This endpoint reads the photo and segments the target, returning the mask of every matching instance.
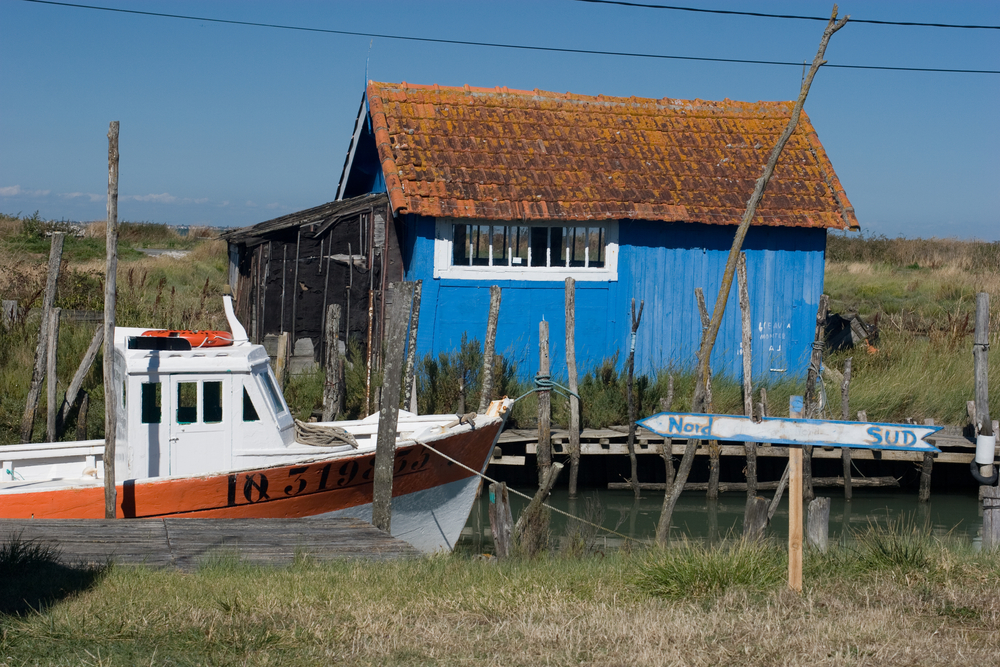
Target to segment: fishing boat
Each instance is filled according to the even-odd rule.
[[[229,345],[195,346],[199,335],[220,332],[179,332],[179,336],[145,328],[115,328],[113,378],[121,400],[116,422],[115,476],[118,480],[116,516],[123,518],[189,517],[216,518],[347,517],[371,521],[378,413],[361,420],[304,424],[295,420],[278,386],[263,346],[250,343],[227,295],[223,302],[231,330]],[[458,418],[454,415],[417,415],[399,410],[396,433],[391,528],[392,535],[425,552],[452,550],[466,522],[479,484],[509,412],[511,400],[494,401],[485,414]],[[103,474],[104,440],[0,446],[0,518],[105,518],[105,498]]]

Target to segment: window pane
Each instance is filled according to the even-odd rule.
[[[217,423],[221,422],[223,418],[222,397],[222,381],[203,382],[203,421],[206,423]]]
[[[182,382],[177,384],[177,402],[176,421],[180,424],[187,424],[197,422],[197,382]]]
[[[604,247],[603,228],[589,228],[589,267],[604,267]]]
[[[280,396],[270,373],[269,371],[262,374],[265,387],[271,401],[276,414],[281,414],[284,410],[284,406]]]
[[[468,251],[468,236],[469,226],[468,225],[453,225],[453,265],[457,266],[469,264]]]
[[[472,225],[473,245],[473,265],[488,265],[489,261],[489,253],[490,227],[481,225]]]
[[[512,246],[512,264],[516,266],[527,266],[528,258],[529,227],[525,226],[521,226],[513,228],[515,237]]]
[[[492,250],[493,265],[507,265],[507,230],[510,228],[503,226],[494,226],[491,228]]]
[[[141,386],[141,419],[142,423],[152,423],[157,424],[161,422],[161,387],[160,383],[143,383]]]
[[[532,267],[547,266],[546,258],[548,246],[548,227],[532,227],[530,231],[531,255],[530,264]]]
[[[585,263],[586,228],[580,227],[574,227],[569,230],[573,237],[571,249],[571,256],[570,267],[583,267]]]
[[[550,230],[550,266],[565,266],[565,252],[562,248],[563,244],[562,240],[564,231],[562,227],[551,227]]]
[[[245,387],[243,388],[243,422],[250,422],[259,421],[259,416]]]

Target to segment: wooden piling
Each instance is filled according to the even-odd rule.
[[[996,436],[989,413],[988,388],[989,310],[989,294],[985,292],[978,292],[976,299],[976,313],[973,352],[977,436]],[[992,463],[980,465],[980,475],[985,478],[990,478],[994,473],[994,467]]]
[[[380,415],[379,419],[373,480],[372,522],[377,528],[390,533],[391,523],[391,505],[397,424],[404,360],[404,348],[414,292],[414,283],[392,283],[387,291],[388,308],[384,330],[384,341],[385,351]]]
[[[104,338],[104,327],[99,325],[96,329],[91,342],[66,391],[57,420],[57,437],[61,436],[65,429],[66,421],[79,393],[84,380],[100,349]]]
[[[570,408],[569,439],[570,468],[569,481],[569,497],[574,499],[577,495],[577,486],[581,451],[580,438],[580,400],[573,395],[579,393],[575,351],[575,279],[568,276],[565,280],[566,355],[568,376],[568,387],[571,393],[569,398]]]
[[[934,461],[933,454],[926,451],[923,455],[919,492],[919,500],[921,503],[930,501],[931,489],[931,479]],[[934,418],[925,419],[924,424],[929,425],[934,425]],[[933,445],[935,441],[932,437],[925,440]]]
[[[740,252],[737,266],[737,273],[738,295],[741,311],[742,337],[741,347],[743,374],[744,415],[753,419],[752,370],[752,322],[748,289],[748,283],[745,253]],[[746,460],[747,502],[745,521],[745,527],[750,517],[750,513],[757,497],[757,443],[745,442]]]
[[[825,334],[825,324],[828,307],[828,296],[823,294],[820,298],[816,316],[816,325],[811,357],[807,378],[804,400],[805,418],[820,419],[819,394],[816,389],[817,382],[822,382],[820,371],[822,363]],[[807,445],[802,447],[803,457],[803,467],[802,476],[804,499],[808,501],[815,497],[812,485],[812,458],[813,446]]]
[[[495,556],[499,559],[504,559],[512,555],[512,541],[513,522],[506,482],[491,483],[489,489],[489,516],[491,531],[493,536]]]
[[[672,438],[666,438],[661,448],[661,456],[664,462],[665,470],[664,498],[658,523],[655,538],[658,546],[665,546],[668,540],[669,524],[669,511],[675,477],[672,449],[673,443]],[[668,385],[667,396],[660,398],[660,409],[666,412],[671,411],[674,395],[674,380],[673,375],[668,375]]]
[[[983,487],[983,517],[982,540],[982,550],[987,551],[1000,548],[1000,487],[994,486]]]
[[[114,359],[118,226],[117,214],[119,155],[118,145],[119,131],[119,121],[112,121],[109,128],[109,153],[108,218],[106,228],[106,264],[105,279],[103,376],[105,400],[105,450],[103,459],[105,495],[105,518],[111,519],[116,518],[117,497],[115,467],[117,414],[120,390],[114,379]]]
[[[490,304],[484,348],[483,359],[483,377],[480,401],[477,413],[485,414],[492,398],[493,384],[493,368],[495,360],[495,345],[501,299],[501,288],[494,284],[490,289]]]
[[[789,536],[788,540],[789,550],[789,587],[798,593],[802,593],[803,507],[803,464],[802,447],[789,447]],[[789,416],[793,418],[802,418],[802,397],[793,395],[790,399]]]
[[[330,304],[326,312],[325,343],[325,380],[324,384],[322,421],[327,422],[337,419],[343,409],[342,362],[339,346],[339,336],[341,313],[341,308],[339,304]]]
[[[57,435],[57,390],[58,386],[57,365],[58,340],[61,308],[55,307],[50,310],[50,318],[48,330],[48,338],[46,354],[46,383],[47,387],[46,424],[46,438],[48,442],[55,442]]]
[[[640,307],[637,315],[635,307],[635,298],[631,302],[631,329],[630,346],[627,367],[627,378],[626,389],[629,426],[627,445],[630,459],[631,469],[630,483],[636,499],[640,498],[640,488],[638,480],[638,466],[635,452],[636,408],[634,398],[634,361],[637,330],[640,323],[644,306],[644,301],[640,301]]]
[[[707,499],[717,499],[720,470],[720,446],[717,440],[709,440],[707,446],[709,453],[709,478],[707,494]],[[693,408],[697,412],[713,412],[713,401],[711,381],[711,369],[709,364],[705,364],[703,404],[703,409]],[[707,331],[710,325],[710,318],[707,309],[703,291],[700,287],[694,290],[703,328],[703,332]]]
[[[277,353],[275,373],[279,388],[284,389],[286,379],[289,353],[289,333],[283,330],[278,337],[277,346]]]
[[[844,363],[843,381],[841,387],[842,398],[841,409],[842,418],[845,422],[850,420],[849,414],[849,389],[851,378],[852,362],[852,358],[848,357]],[[849,502],[852,498],[852,465],[850,448],[844,446],[841,451],[842,459],[843,476],[845,481],[844,488],[844,498]]]
[[[538,438],[537,455],[538,479],[539,487],[543,487],[546,474],[552,464],[551,433],[550,427],[551,413],[551,391],[547,387],[537,392],[538,398]],[[538,377],[546,382],[550,380],[549,333],[548,322],[543,320],[539,324],[539,366]]]
[[[818,497],[811,500],[808,507],[807,534],[809,544],[818,549],[825,554],[828,549],[830,504],[830,497]]]
[[[543,505],[545,499],[549,494],[554,486],[559,475],[564,466],[558,462],[553,462],[546,470],[543,478],[535,495],[522,513],[514,527],[515,542],[524,554],[530,557],[544,549],[548,542],[548,529],[549,525],[548,516]]]
[[[744,518],[743,531],[743,539],[750,541],[758,541],[763,539],[766,527],[769,521],[768,517],[769,501],[765,498],[758,496],[748,500]]]
[[[32,377],[21,423],[20,438],[22,442],[29,443],[32,439],[35,417],[40,396],[42,383],[44,379],[47,360],[48,329],[55,298],[65,234],[61,232],[52,234],[51,241],[46,286],[44,294],[39,334]]]
[[[403,383],[404,398],[403,407],[416,415],[417,409],[416,384],[416,375],[415,370],[417,339],[422,291],[422,280],[417,280],[415,284],[407,348],[406,366]]]
[[[87,423],[89,408],[89,393],[83,390],[79,409],[77,415],[75,437],[77,441],[82,441],[87,439]]]

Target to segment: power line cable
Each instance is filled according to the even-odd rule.
[[[803,63],[799,62],[705,57],[597,50],[510,44],[409,36],[357,31],[351,31],[214,18],[88,5],[47,0],[21,0],[30,3],[103,11],[116,13],[244,26],[318,33],[443,44],[561,53],[691,61],[802,67]],[[999,70],[954,69],[835,64],[825,63],[823,67],[845,69],[922,72],[980,74],[1000,74]]]
[[[575,0],[573,1],[594,4],[614,5],[637,8],[668,10],[701,13],[769,18],[819,21],[828,22],[829,17],[777,14],[745,11],[710,9],[632,2],[621,0]],[[963,29],[989,29],[1000,30],[1000,25],[968,25],[937,23],[892,21],[849,18],[849,23],[855,23],[893,26],[950,28]]]

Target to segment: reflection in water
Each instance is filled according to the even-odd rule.
[[[841,493],[827,493],[831,500],[829,537],[831,542],[848,540],[852,534],[874,523],[884,526],[890,520],[908,519],[917,525],[929,525],[934,536],[949,535],[968,540],[975,546],[981,543],[982,510],[975,494],[934,494],[929,503],[919,503],[916,492],[885,489],[855,489],[853,500],[845,501]],[[614,491],[596,490],[582,493],[577,500],[569,500],[567,489],[555,489],[548,501],[549,505],[588,520],[585,498],[597,499],[603,511],[602,526],[637,540],[653,541],[663,498],[660,492],[644,492],[640,499],[635,499],[631,490]],[[724,538],[741,536],[745,496],[737,493],[723,494],[719,500],[708,500],[703,492],[685,492],[679,499],[673,515],[671,539],[686,537],[715,544]],[[488,494],[484,494],[474,505],[460,543],[460,547],[479,553],[492,550],[488,513]],[[788,538],[788,508],[787,497],[782,500],[768,529],[769,536]],[[619,547],[624,538],[605,531],[598,531],[596,547],[602,549]],[[551,527],[553,537],[559,538],[566,535],[566,517],[553,512]],[[511,493],[510,498],[515,521],[529,501]],[[535,489],[519,489],[531,495]]]

